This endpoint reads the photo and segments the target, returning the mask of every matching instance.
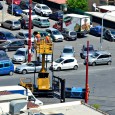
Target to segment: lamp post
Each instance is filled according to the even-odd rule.
[[[104,17],[105,17],[107,13],[111,12],[112,11],[108,11],[103,15],[102,20],[102,26],[101,31],[100,44],[100,49],[102,49],[103,36],[103,23]]]

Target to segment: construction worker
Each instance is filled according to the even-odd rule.
[[[50,35],[47,35],[45,38],[45,42],[47,43],[51,43]]]
[[[41,36],[39,32],[35,35],[35,37],[37,41],[37,42],[41,42],[40,41]]]

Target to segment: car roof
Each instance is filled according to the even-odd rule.
[[[16,50],[27,51],[27,48],[19,48]]]
[[[12,19],[11,20],[7,20],[5,21],[9,21],[16,22],[20,20]]]
[[[4,34],[10,33],[12,32],[6,31],[0,31],[0,32]]]
[[[43,17],[40,16],[36,18],[43,19],[49,19],[47,17]]]
[[[58,29],[56,29],[51,27],[46,29],[47,30],[52,30],[50,31],[56,30]]]
[[[66,59],[77,59],[74,57],[61,57],[59,58]]]
[[[29,9],[25,9],[27,10],[21,10],[24,12],[29,12]],[[33,12],[32,9],[31,12]]]
[[[102,55],[103,54],[107,54],[111,55],[111,53],[110,52],[101,50],[102,51],[97,51],[95,52]]]
[[[48,5],[42,4],[37,3],[39,4],[38,5],[42,6],[46,6]]]
[[[74,47],[72,46],[66,45],[68,46],[64,46],[64,48],[67,48],[72,49]]]
[[[91,45],[90,43],[89,47],[93,47],[92,43]],[[88,45],[84,45],[82,46],[86,48],[87,46]]]
[[[22,34],[28,33],[30,33],[26,30],[24,31],[20,31],[17,33],[24,33]]]

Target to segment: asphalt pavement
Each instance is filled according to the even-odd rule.
[[[88,74],[89,76],[89,80],[90,94],[88,104],[92,105],[94,104],[98,104],[100,105],[100,109],[110,114],[111,115],[115,115],[115,91],[114,93],[115,85],[115,43],[104,40],[103,39],[102,48],[104,50],[105,50],[109,51],[112,55],[112,64],[110,65],[106,65],[94,66],[96,67],[89,66],[89,70]],[[96,37],[88,34],[83,38],[79,38],[75,41],[71,41],[57,42],[54,43],[54,50],[53,54],[54,56],[54,60],[57,59],[60,55],[62,50],[65,45],[71,45],[74,47],[75,51],[75,56],[78,61],[79,66],[78,70],[71,70],[59,71],[61,72],[54,71],[54,73],[48,70],[49,74],[50,72],[51,79],[50,79],[52,84],[52,74],[55,74],[53,75],[58,76],[66,80],[66,87],[85,87],[86,68],[83,63],[85,61],[84,60],[80,58],[80,52],[83,45],[83,44],[87,45],[86,44],[88,40],[90,44],[93,44],[95,49],[100,49],[100,37]],[[34,77],[35,79],[35,83],[38,75],[36,72],[36,74],[32,73],[24,75],[14,73],[14,75],[12,76],[7,75],[3,76],[0,76],[0,86],[9,85],[16,85],[20,82],[20,78],[24,77],[31,78],[33,83],[34,83]],[[59,99],[55,98],[39,98],[44,104],[59,103],[60,101]],[[21,17],[18,17],[12,16],[6,13],[4,19],[4,20],[9,19],[17,19]],[[15,51],[14,51],[7,52],[7,53],[11,59],[13,55],[15,52]],[[45,28],[41,28],[35,27],[34,28],[32,31],[32,32],[35,30],[45,30]],[[73,98],[66,98],[66,101],[73,101],[77,100],[76,98],[72,99]],[[12,32],[14,35],[18,32],[21,31],[25,31],[22,29],[20,30],[12,31]],[[2,11],[0,11],[0,19],[2,22]],[[51,26],[56,22],[50,19],[51,25]],[[6,30],[11,32],[11,31],[7,29],[3,28],[0,27],[1,30]],[[32,60],[35,60],[35,55],[33,55]],[[48,68],[51,64],[52,63],[48,63]],[[14,65],[16,66],[20,65],[18,64]]]

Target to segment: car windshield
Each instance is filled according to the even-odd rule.
[[[48,19],[42,19],[41,22],[49,22]]]
[[[14,24],[20,24],[20,22],[19,21],[15,21]]]
[[[75,32],[70,32],[70,35],[77,35],[77,33]]]
[[[98,53],[94,53],[94,54],[90,56],[93,58],[95,58],[99,56],[99,54]]]
[[[57,30],[55,30],[51,32],[55,35],[60,35],[60,32]]]
[[[25,33],[25,36],[28,37],[29,37],[29,33]],[[32,33],[31,36],[32,37],[34,37]]]
[[[42,9],[47,10],[50,8],[47,6],[42,6]]]
[[[83,49],[85,50],[83,51],[87,51],[89,48],[89,51],[93,51],[94,50],[93,47],[89,47],[88,49],[87,47]]]
[[[32,63],[28,63],[25,65],[30,66],[34,66],[34,64]]]
[[[6,36],[8,39],[14,39],[15,38],[13,34],[11,33],[7,33]]]
[[[22,51],[18,50],[15,54],[16,55],[20,55],[25,56],[25,55],[24,51]]]
[[[22,9],[18,6],[13,7],[16,9]]]
[[[72,49],[70,49],[64,48],[63,53],[72,53]]]
[[[62,58],[60,58],[55,61],[56,63],[60,63],[65,59]]]
[[[115,31],[111,31],[111,33],[115,35]]]

